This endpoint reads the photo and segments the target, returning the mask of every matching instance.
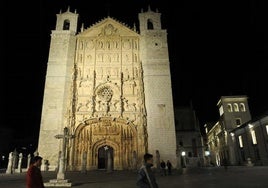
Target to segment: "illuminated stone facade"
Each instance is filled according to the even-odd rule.
[[[111,165],[114,170],[137,169],[142,162],[143,154],[148,151],[156,156],[160,154],[161,159],[170,160],[176,165],[176,143],[172,94],[166,31],[161,28],[160,18],[161,14],[150,10],[139,13],[140,31],[138,32],[110,17],[104,19],[86,29],[82,27],[78,34],[76,30],[78,23],[78,14],[71,12],[68,8],[66,12],[57,14],[57,20],[56,29],[52,31],[45,87],[39,139],[38,152],[44,159],[49,161],[50,170],[58,168],[59,154],[62,150],[62,139],[56,139],[54,135],[63,134],[64,127],[68,127],[69,138],[64,153],[66,153],[66,166],[68,170],[81,170],[85,166],[87,170],[107,168],[108,160],[112,160]],[[155,159],[158,164],[159,158]]]
[[[237,150],[234,141],[234,136],[232,131],[237,128],[238,128],[245,123],[251,120],[251,116],[248,104],[248,100],[247,96],[240,95],[242,96],[222,96],[217,104],[219,111],[220,116],[219,121],[210,127],[206,126],[207,142],[208,148],[210,152],[210,157],[211,163],[218,166],[222,165],[226,162],[229,165],[237,165],[238,163],[236,156]]]

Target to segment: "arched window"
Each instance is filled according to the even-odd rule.
[[[149,19],[148,18],[147,25],[147,29],[149,30],[153,30],[154,29],[153,24],[153,22]]]
[[[234,103],[234,110],[235,112],[239,112],[238,104],[236,103]]]
[[[240,111],[245,112],[246,111],[245,104],[244,103],[240,103]]]
[[[68,20],[64,20],[63,29],[64,30],[69,30],[70,26],[70,21]]]
[[[232,112],[233,111],[232,106],[231,104],[227,104],[228,110],[228,112]]]

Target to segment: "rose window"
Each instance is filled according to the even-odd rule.
[[[100,89],[97,94],[98,94],[99,97],[107,102],[111,100],[113,93],[112,89],[108,87],[104,87]]]

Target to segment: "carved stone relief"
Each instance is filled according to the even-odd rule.
[[[138,145],[135,138],[137,137],[137,131],[134,126],[123,119],[119,119],[107,118],[108,119],[100,118],[98,119],[94,118],[85,121],[83,126],[81,125],[77,129],[75,134],[74,145],[75,150],[73,164],[75,166],[81,166],[83,161],[81,159],[82,154],[86,152],[94,157],[87,158],[86,163],[88,167],[93,168],[97,168],[97,152],[99,147],[103,147],[108,145],[116,151],[113,157],[117,159],[122,157],[122,163],[121,164],[119,160],[115,160],[114,163],[115,168],[119,168],[123,164],[124,168],[128,168],[132,165],[133,157],[133,153],[138,150]]]

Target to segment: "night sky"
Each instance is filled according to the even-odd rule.
[[[174,102],[174,106],[189,106],[191,102],[201,124],[219,119],[218,110],[216,104],[221,96],[232,95],[247,95],[249,99],[249,106],[253,116],[259,115],[268,109],[267,74],[268,70],[267,53],[267,37],[268,33],[265,29],[267,22],[265,18],[265,5],[264,1],[247,0],[239,2],[214,1],[186,0],[181,1],[155,0],[127,0],[122,4],[118,1],[111,1],[57,0],[42,0],[35,3],[29,2],[17,2],[9,1],[6,6],[9,13],[4,15],[4,32],[3,39],[4,59],[1,63],[1,76],[2,90],[1,104],[2,110],[1,117],[1,127],[8,127],[14,129],[16,138],[29,138],[36,141],[38,137],[40,124],[42,103],[51,30],[55,30],[56,15],[60,10],[65,11],[69,5],[72,12],[76,9],[79,16],[79,28],[83,22],[86,28],[108,16],[132,27],[135,22],[138,27],[138,14],[142,9],[147,10],[149,3],[152,10],[158,9],[162,16],[162,27],[167,30],[168,36],[170,61]]]

